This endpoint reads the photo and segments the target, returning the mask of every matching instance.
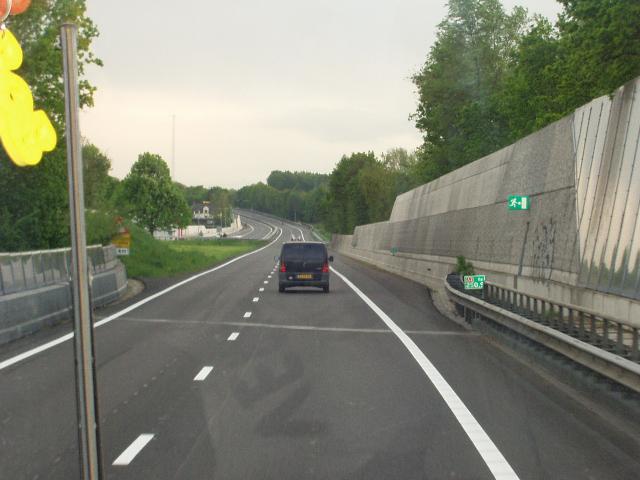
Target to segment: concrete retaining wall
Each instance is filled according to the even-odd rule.
[[[620,88],[611,99],[607,96],[594,100],[571,115],[501,150],[397,197],[389,221],[356,227],[353,236],[335,236],[332,243],[337,250],[416,280],[434,288],[440,288],[443,277],[453,269],[456,256],[463,255],[473,262],[478,272],[486,273],[492,282],[539,296],[596,310],[628,323],[640,326],[640,165],[638,149],[640,138],[640,78]],[[506,204],[508,195],[529,195],[532,209],[526,211],[509,211]]]
[[[208,228],[204,225],[190,225],[183,229],[178,229],[171,231],[158,231],[154,232],[154,238],[161,240],[192,239],[205,238],[218,238],[224,234],[228,236],[242,230],[243,226],[239,215],[237,215],[229,227],[219,228]]]
[[[70,319],[72,314],[72,296],[69,278],[69,248],[48,251],[30,252],[15,254],[0,254],[0,277],[3,287],[0,291],[0,344],[6,343],[66,319]],[[102,306],[115,300],[125,291],[127,284],[126,268],[117,258],[113,247],[90,247],[89,252],[91,279],[91,296],[94,307]]]

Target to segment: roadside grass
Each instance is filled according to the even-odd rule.
[[[325,242],[330,242],[331,240],[332,235],[329,231],[325,229],[324,225],[317,223],[319,224],[313,224],[313,229],[317,235],[318,234]]]
[[[120,257],[127,269],[127,276],[132,277],[168,277],[181,274],[194,272],[212,267],[230,258],[250,251],[265,245],[267,241],[257,240],[241,240],[229,239],[162,241],[155,239],[143,229],[133,224],[127,224],[128,229],[131,233],[132,242],[129,256]]]

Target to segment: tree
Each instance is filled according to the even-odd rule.
[[[152,234],[158,230],[167,230],[188,225],[191,218],[191,211],[179,189],[172,183],[168,166],[164,160],[158,155],[146,152],[141,154],[129,173],[123,181],[123,196],[128,205],[127,209],[133,220],[140,224]]]
[[[329,175],[302,171],[298,172],[282,171],[276,170],[271,172],[267,180],[268,185],[278,190],[291,190],[295,189],[306,192],[310,191],[319,186],[327,183]]]
[[[373,166],[377,161],[373,152],[358,152],[348,156],[343,156],[331,173],[329,185],[329,198],[327,208],[327,225],[332,232],[341,233],[352,233],[354,226],[368,223],[369,213],[361,183],[358,177],[359,172],[367,166]]]
[[[508,142],[511,143],[562,117],[565,109],[558,101],[558,86],[557,69],[553,66],[558,64],[560,52],[560,39],[558,31],[546,18],[538,17],[532,27],[521,39],[516,56],[517,60],[505,79],[501,91],[493,97],[492,101],[505,120],[508,131]]]
[[[37,166],[24,168],[16,167],[8,158],[4,150],[0,147],[0,213],[3,217],[3,227],[7,224],[13,233],[0,235],[0,250],[20,250],[62,247],[69,244],[69,233],[66,161],[64,130],[64,90],[62,86],[62,61],[59,46],[59,26],[65,21],[71,21],[79,25],[78,48],[78,65],[80,77],[80,103],[82,107],[92,106],[95,88],[84,78],[84,70],[88,64],[102,65],[91,51],[91,45],[98,32],[94,24],[86,15],[85,0],[59,0],[55,1],[34,1],[27,12],[9,19],[7,24],[21,44],[24,54],[23,64],[18,72],[31,87],[36,108],[44,109],[50,117],[58,135],[58,143],[55,150],[47,154]]]
[[[393,178],[393,182],[396,195],[403,193],[421,184],[420,178],[420,174],[418,170],[418,160],[415,152],[409,153],[405,148],[394,148],[389,150],[381,155],[381,161],[389,175]]]
[[[180,189],[189,205],[193,204],[194,202],[198,202],[207,201],[209,194],[209,189],[201,185],[197,186],[186,186],[177,182],[173,183]]]
[[[450,0],[448,16],[439,26],[437,38],[422,69],[412,78],[419,95],[418,109],[412,117],[424,137],[420,161],[427,164],[418,170],[428,177],[420,179],[425,182],[500,148],[506,144],[508,136],[503,120],[490,100],[492,95],[499,90],[512,61],[520,38],[529,20],[525,9],[515,8],[511,14],[507,14],[498,0]]]
[[[357,173],[358,189],[360,190],[363,203],[366,208],[366,214],[367,218],[366,223],[370,223],[388,220],[396,196],[394,182],[389,182],[389,170],[385,168],[383,163],[377,161],[373,163],[368,163]]]
[[[558,0],[564,5],[564,12],[559,16],[558,28],[560,35],[560,54],[554,67],[561,74],[558,78],[559,101],[565,113],[576,108],[596,97],[610,93],[615,89],[640,74],[640,2],[636,0]]]
[[[561,118],[594,98],[611,93],[620,86],[640,74],[640,23],[636,20],[640,15],[640,3],[636,0],[561,0],[564,9],[557,24],[553,25],[546,19],[538,17],[530,29],[520,40],[515,60],[501,91],[493,100],[507,123],[510,143]]]
[[[83,164],[83,174],[84,188],[85,206],[90,209],[100,209],[104,208],[108,193],[112,186],[111,178],[108,173],[111,169],[111,160],[94,145],[90,143],[86,143],[82,148]]]
[[[233,218],[231,206],[231,192],[227,189],[219,187],[211,187],[208,192],[208,199],[211,204],[211,214],[219,221],[221,220],[224,225],[229,225]]]

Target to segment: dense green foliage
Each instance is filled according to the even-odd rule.
[[[111,168],[111,160],[93,144],[88,143],[82,146],[83,168],[83,177],[85,206],[89,209],[98,209],[103,208],[105,202],[113,192],[118,181],[108,175]]]
[[[417,161],[414,155],[401,148],[396,148],[383,155],[378,159],[373,152],[357,153],[343,157],[330,175],[309,174],[308,172],[285,172],[275,171],[270,174],[267,184],[261,183],[243,187],[234,194],[234,204],[239,207],[258,210],[293,220],[322,225],[333,232],[350,232],[358,224],[380,221],[388,218],[396,195],[416,186],[417,172]]]
[[[22,250],[59,247],[68,244],[69,240],[66,158],[64,132],[64,91],[62,85],[62,60],[59,45],[59,27],[65,21],[71,21],[79,25],[78,48],[79,53],[78,64],[80,79],[80,106],[92,106],[94,88],[84,77],[84,70],[88,64],[102,64],[91,52],[91,42],[98,34],[96,27],[86,15],[85,0],[35,0],[27,12],[9,19],[8,26],[21,44],[24,54],[23,64],[17,72],[31,87],[36,108],[45,110],[50,117],[58,134],[58,143],[55,150],[45,155],[42,161],[35,167],[17,168],[8,158],[4,150],[0,147],[0,251]]]
[[[413,117],[425,140],[420,150],[419,173],[421,182],[426,182],[507,145],[555,121],[596,97],[610,93],[616,88],[640,74],[640,3],[636,0],[559,0],[564,9],[556,26],[543,17],[531,17],[520,7],[507,14],[498,0],[449,0],[449,14],[439,26],[437,41],[432,47],[424,67],[412,78],[419,92],[419,105]]]
[[[527,16],[523,8],[516,8],[511,15],[505,12],[499,0],[450,0],[448,16],[440,23],[436,42],[432,47],[424,67],[413,78],[419,94],[419,104],[414,117],[417,127],[424,135],[424,143],[421,153],[422,180],[430,180],[494,151],[505,144],[507,131],[495,107],[493,100],[513,64],[520,34],[526,26]]]
[[[474,265],[463,256],[461,255],[456,257],[456,273],[463,276],[466,275],[475,275]]]
[[[305,172],[274,171],[269,175],[267,184],[259,183],[243,187],[234,193],[233,200],[235,205],[244,208],[253,209],[295,220],[313,223],[319,221],[322,217],[325,209],[328,175],[316,174]]]
[[[121,201],[119,202],[131,219],[148,230],[151,234],[159,230],[169,230],[174,228],[187,226],[191,219],[191,211],[178,187],[171,181],[169,169],[165,161],[158,155],[146,152],[141,154],[129,173],[122,182]]]
[[[130,222],[127,226],[131,233],[132,237],[131,251],[129,256],[120,257],[126,266],[128,275],[132,277],[157,277],[170,276],[193,272],[210,267],[231,257],[242,254],[264,245],[265,242],[257,240],[196,240],[168,242],[156,240],[147,231]]]
[[[295,172],[275,170],[271,172],[267,180],[267,185],[268,185],[278,190],[298,190],[306,192],[313,190],[328,181],[328,175],[308,172]]]

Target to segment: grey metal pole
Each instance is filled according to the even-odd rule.
[[[86,248],[82,157],[79,124],[79,104],[77,58],[77,25],[65,23],[61,28],[61,41],[63,57],[65,100],[68,180],[71,227],[73,305],[74,319],[74,340],[79,449],[82,480],[100,480],[100,450],[96,401],[95,362],[93,348],[93,334],[89,288],[89,272]]]
[[[176,170],[175,161],[175,134],[176,116],[174,113],[172,116],[172,170],[171,172],[173,179],[174,182],[177,182]]]

